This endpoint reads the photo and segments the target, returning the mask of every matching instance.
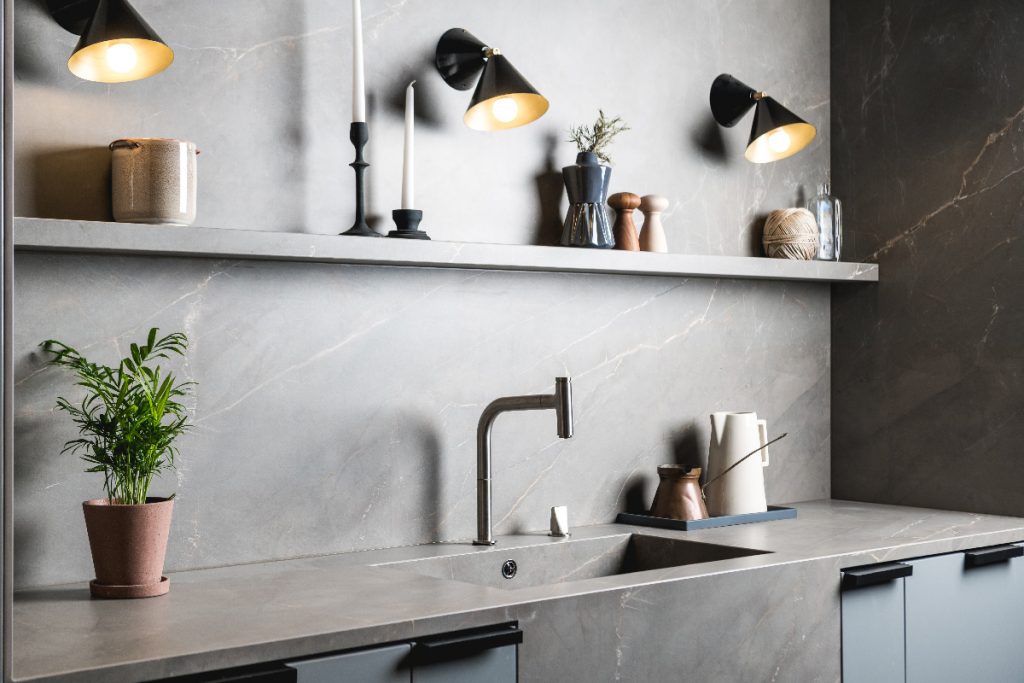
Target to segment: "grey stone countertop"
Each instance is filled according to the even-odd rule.
[[[508,590],[418,575],[406,569],[375,565],[464,553],[496,553],[530,545],[566,542],[540,533],[500,537],[496,548],[478,548],[466,543],[447,543],[173,573],[168,596],[139,601],[93,601],[84,583],[19,591],[14,598],[14,681],[138,681],[408,639],[430,634],[515,619],[523,605],[574,596],[738,571],[751,571],[756,582],[758,568],[839,557],[841,567],[909,558],[1024,540],[1024,519],[965,513],[827,500],[795,504],[800,513],[796,519],[686,532],[611,524],[574,529],[573,541],[633,532],[770,551],[766,554],[677,567]]]

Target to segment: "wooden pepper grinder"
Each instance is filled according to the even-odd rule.
[[[662,212],[668,208],[669,201],[664,197],[656,195],[646,195],[641,199],[640,208],[644,215],[644,221],[639,240],[640,248],[644,251],[663,253],[668,253],[666,236],[661,219]]]
[[[641,205],[641,197],[637,194],[626,192],[612,194],[608,199],[608,204],[616,211],[617,215],[613,228],[613,233],[615,241],[615,249],[621,250],[640,251],[640,245],[637,230],[633,218],[633,213]]]

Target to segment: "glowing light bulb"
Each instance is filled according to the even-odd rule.
[[[775,153],[782,153],[788,150],[791,145],[791,139],[788,133],[784,129],[779,129],[768,136],[767,142],[771,151]]]
[[[494,101],[491,106],[492,114],[496,120],[502,123],[509,123],[517,118],[519,111],[519,107],[514,99],[507,97],[503,97]]]
[[[132,45],[125,43],[115,43],[107,48],[105,55],[107,66],[113,71],[120,74],[128,73],[134,69],[138,62],[138,56],[136,50]]]

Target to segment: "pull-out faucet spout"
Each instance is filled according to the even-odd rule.
[[[484,410],[479,421],[477,435],[477,538],[472,542],[476,545],[493,545],[491,505],[491,478],[492,474],[490,441],[491,429],[497,416],[504,412],[534,410],[548,410],[552,409],[556,411],[557,433],[560,438],[567,439],[573,436],[573,425],[571,387],[571,379],[567,377],[557,377],[555,383],[555,391],[551,394],[506,397],[497,399],[489,404]]]

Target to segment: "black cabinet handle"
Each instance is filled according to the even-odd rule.
[[[841,590],[848,590],[885,583],[897,579],[911,576],[913,572],[912,565],[901,563],[887,563],[843,570],[841,585]]]
[[[419,663],[453,659],[474,655],[486,650],[511,645],[517,645],[523,643],[523,633],[516,622],[493,627],[487,627],[419,639],[414,643],[413,654],[414,660]]]
[[[154,681],[150,683],[273,683],[295,683],[297,679],[297,671],[283,664],[271,664],[269,665],[256,665],[227,670],[197,674]]]
[[[1024,556],[1024,547],[1015,545],[1002,545],[986,548],[971,550],[965,552],[965,567],[969,568],[982,566],[1007,561],[1013,558]]]

